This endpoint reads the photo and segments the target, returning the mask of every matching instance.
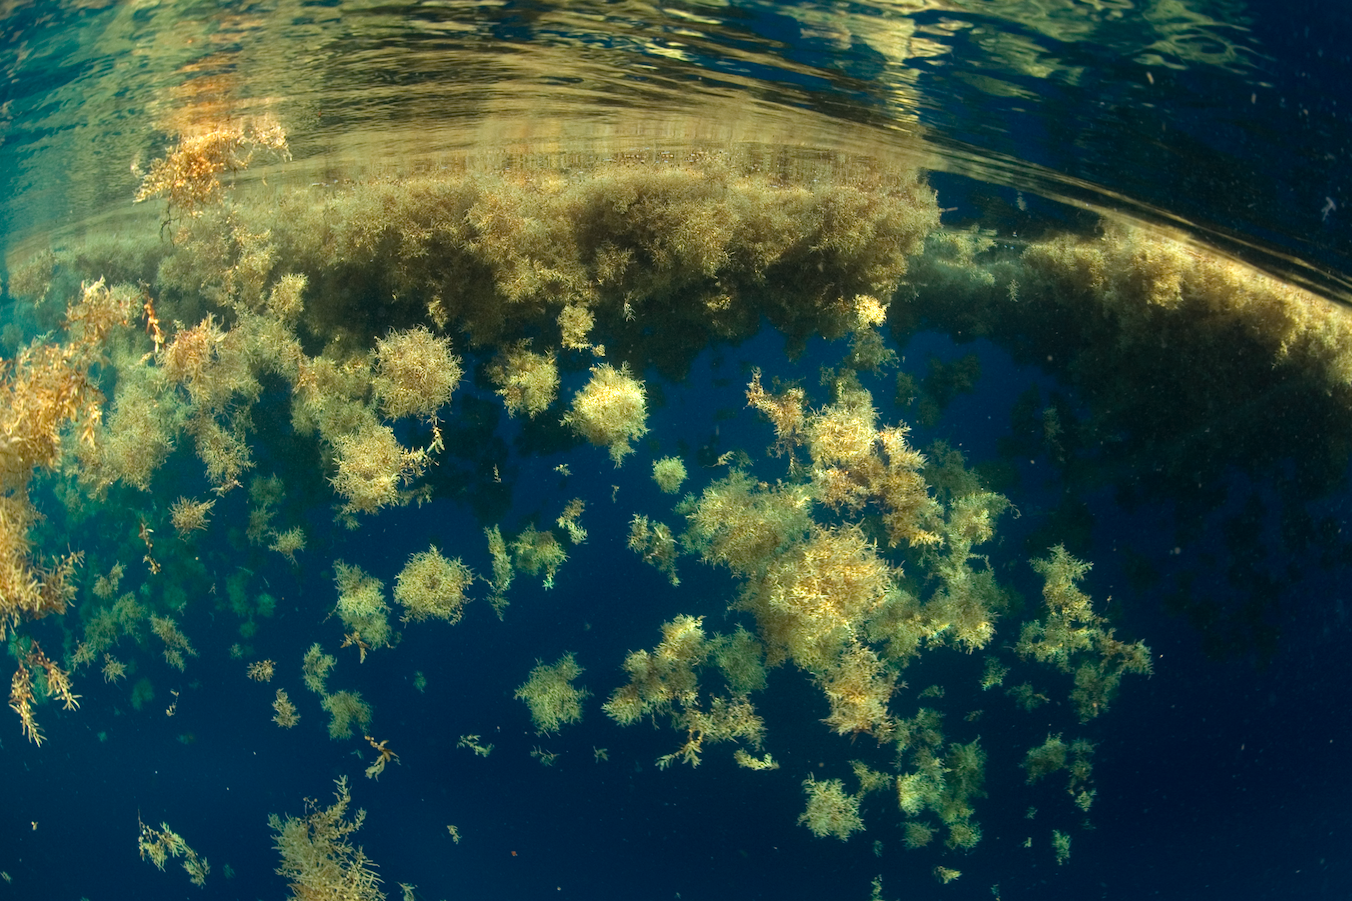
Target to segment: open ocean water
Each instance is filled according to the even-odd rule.
[[[20,2],[0,7],[0,612],[12,711],[0,719],[0,896],[52,899],[987,899],[1341,899],[1352,895],[1349,458],[1352,448],[1351,17],[1337,3],[1200,0],[379,4]]]

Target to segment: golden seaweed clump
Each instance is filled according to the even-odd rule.
[[[304,292],[308,284],[308,277],[302,274],[291,273],[283,276],[274,284],[268,295],[265,305],[267,312],[284,324],[293,324],[304,310]]]
[[[256,476],[249,481],[248,492],[250,504],[246,536],[252,545],[263,545],[269,536],[276,534],[272,524],[276,506],[282,502],[286,494],[285,484],[279,476],[275,474],[268,476]]]
[[[587,536],[587,531],[578,521],[585,509],[585,502],[581,497],[570,500],[556,521],[556,525],[564,530],[572,544],[577,545],[585,543]]]
[[[387,616],[389,608],[384,595],[384,583],[356,567],[337,559],[334,563],[335,585],[340,596],[334,610],[345,625],[366,647],[361,648],[363,659],[366,650],[389,646],[392,641],[392,632]]]
[[[942,541],[936,530],[939,508],[921,472],[926,458],[908,444],[906,425],[875,429],[876,414],[869,392],[847,378],[837,383],[838,400],[808,417],[804,430],[812,463],[812,479],[816,499],[830,507],[857,513],[871,502],[881,507],[890,545],[896,546],[904,540],[911,547],[930,547]]]
[[[457,748],[469,749],[477,756],[487,758],[491,753],[494,747],[491,743],[484,745],[481,741],[481,736],[477,734],[471,734],[467,735],[460,735],[457,744]]]
[[[983,691],[1002,685],[1005,678],[1010,671],[1008,667],[1002,664],[997,657],[987,657],[984,664],[983,671],[980,681],[980,685]]]
[[[989,540],[994,534],[994,519],[1010,505],[1004,496],[993,492],[977,491],[953,499],[947,506],[947,518],[942,528],[945,550],[933,558],[933,570],[944,583],[925,607],[929,640],[934,643],[950,642],[968,653],[986,646],[994,636],[994,624],[999,612],[1009,605],[1008,595],[998,584],[987,559],[972,553],[973,545]],[[968,562],[973,559],[981,560],[985,568],[974,570]]]
[[[352,737],[355,724],[358,732],[368,732],[372,716],[372,708],[358,692],[344,690],[325,696],[321,703],[324,710],[330,714],[330,721],[328,729],[331,739],[336,740],[346,739]]]
[[[678,509],[687,517],[688,528],[683,537],[685,544],[702,555],[706,563],[722,563],[739,575],[754,574],[768,565],[783,548],[806,533],[810,525],[811,493],[806,486],[782,484],[774,487],[753,481],[745,471],[735,470],[726,477],[707,486],[698,499],[683,503]]]
[[[1157,341],[1163,329],[1184,337],[1195,355],[1200,347],[1215,355],[1232,352],[1239,333],[1267,354],[1251,351],[1241,356],[1260,358],[1268,354],[1274,367],[1294,366],[1307,372],[1341,395],[1352,380],[1352,353],[1348,352],[1352,323],[1344,306],[1220,254],[1155,231],[1108,222],[1103,233],[1087,240],[1065,235],[1029,245],[1022,256],[1033,293],[1044,292],[1062,309],[1082,308],[1088,316],[1114,321],[1112,353],[1132,353]],[[1195,385],[1177,384],[1182,391],[1217,392],[1217,386],[1209,379]],[[1123,363],[1111,367],[1114,379],[1130,378]],[[1237,379],[1232,391],[1247,385]],[[1232,367],[1217,356],[1217,365]]]
[[[1093,786],[1093,757],[1095,745],[1085,739],[1076,739],[1071,744],[1070,749],[1072,757],[1068,768],[1070,772],[1067,791],[1079,808],[1087,814],[1097,793]]]
[[[117,680],[125,678],[126,672],[125,664],[105,652],[104,657],[105,662],[102,671],[105,682],[111,682],[115,683]]]
[[[1043,744],[1028,751],[1021,766],[1027,771],[1027,782],[1031,784],[1050,774],[1054,773],[1066,767],[1068,747],[1059,733],[1055,735],[1049,735]]]
[[[268,824],[273,833],[274,848],[281,854],[282,862],[276,873],[287,880],[293,901],[314,901],[319,898],[337,901],[384,901],[385,895],[379,889],[381,881],[374,869],[374,865],[359,847],[353,847],[349,837],[364,824],[365,811],[359,809],[350,820],[347,815],[351,799],[346,777],[340,777],[336,782],[335,803],[321,810],[312,802],[307,802],[306,816],[298,818],[269,815]]]
[[[699,691],[697,668],[707,660],[711,650],[700,619],[687,615],[680,615],[661,626],[663,637],[661,643],[651,652],[644,650],[630,652],[623,665],[630,678],[629,683],[615,690],[603,706],[607,714],[619,724],[628,725],[657,712],[671,712],[675,708],[695,704]]]
[[[250,664],[247,669],[246,674],[251,680],[262,682],[270,682],[274,675],[275,671],[275,662],[271,660],[261,660]]]
[[[758,758],[753,756],[743,749],[739,748],[734,753],[734,762],[743,768],[755,771],[766,771],[779,769],[779,765],[771,754],[767,753]]]
[[[125,572],[123,565],[118,561],[110,569],[108,573],[97,577],[93,587],[94,594],[101,599],[108,600],[116,593],[121,579]]]
[[[305,549],[306,543],[305,533],[302,527],[297,526],[282,532],[275,533],[274,539],[268,548],[286,557],[292,564],[296,563],[295,554]]]
[[[115,328],[127,324],[142,295],[136,289],[124,287],[108,289],[102,280],[83,284],[80,301],[68,306],[63,327],[69,339],[65,344],[42,338],[23,348],[14,359],[0,362],[0,642],[23,620],[33,620],[64,611],[76,588],[71,580],[80,555],[68,555],[45,568],[31,557],[28,530],[35,518],[26,490],[36,468],[55,469],[61,461],[68,436],[88,447],[96,443],[104,398],[91,371],[104,357],[104,346]]]
[[[205,530],[209,521],[209,514],[215,503],[214,499],[198,502],[192,501],[185,497],[180,497],[171,507],[170,511],[172,524],[180,538],[186,539],[192,531]]]
[[[937,831],[930,824],[920,821],[908,821],[905,823],[904,842],[906,848],[912,850],[927,846],[931,843]]]
[[[630,652],[623,665],[631,681],[613,692],[602,708],[620,725],[629,725],[645,717],[667,713],[674,729],[685,734],[685,740],[676,751],[657,758],[657,766],[663,770],[677,760],[698,767],[705,743],[742,742],[759,753],[766,726],[750,702],[749,693],[764,687],[765,675],[760,644],[740,627],[732,635],[705,636],[700,618],[681,614],[662,626],[663,639],[655,649]],[[723,673],[730,693],[701,698],[698,671],[712,660]],[[733,756],[742,767],[766,769],[775,767],[769,755],[758,761],[741,748]]]
[[[375,414],[366,400],[371,388],[370,362],[366,355],[339,353],[335,357],[324,354],[311,358],[302,358],[298,364],[292,404],[292,423],[299,434],[317,433],[332,445],[340,436],[356,434],[377,425]]]
[[[561,421],[592,444],[609,448],[611,456],[618,467],[625,456],[633,451],[629,442],[646,434],[646,400],[643,384],[630,376],[626,367],[617,370],[608,364],[600,364],[591,368],[591,378],[585,387],[574,396],[571,408]]]
[[[537,530],[532,527],[527,527],[511,542],[511,552],[514,568],[518,571],[534,576],[544,572],[543,586],[546,590],[553,588],[558,569],[568,558],[563,546],[551,530]],[[495,559],[495,573],[498,566]]]
[[[144,640],[143,624],[149,612],[137,602],[135,594],[127,592],[109,606],[90,610],[85,613],[83,640],[79,643],[71,661],[73,665],[82,666],[93,662],[100,653],[104,653],[122,638],[131,637],[138,641]]]
[[[503,350],[494,359],[487,369],[488,376],[497,387],[497,393],[502,397],[509,414],[513,416],[524,411],[530,419],[547,409],[556,397],[559,385],[559,376],[555,353],[538,354],[529,350],[530,340],[526,339]]]
[[[709,699],[707,707],[691,702],[678,712],[673,712],[672,721],[675,728],[686,732],[686,740],[677,751],[658,758],[657,767],[664,769],[677,759],[694,767],[700,765],[704,742],[714,743],[728,741],[746,742],[756,751],[760,750],[765,731],[764,721],[756,712],[748,697],[742,693],[730,696],[716,695]]]
[[[25,487],[35,468],[55,468],[63,453],[63,431],[77,423],[80,442],[94,442],[104,398],[89,370],[102,359],[104,344],[116,326],[127,325],[142,296],[136,289],[121,285],[110,289],[101,281],[83,284],[80,300],[67,308],[64,326],[69,341],[62,343],[39,339],[27,346],[0,368],[0,455],[0,485],[11,490]]]
[[[823,720],[839,735],[870,734],[882,741],[890,739],[896,724],[887,709],[888,702],[896,687],[897,675],[886,668],[873,650],[861,644],[851,643],[829,668],[816,678],[828,700],[831,713]]]
[[[878,435],[875,423],[877,414],[872,405],[871,395],[861,387],[841,384],[837,389],[841,395],[837,402],[828,405],[808,418],[805,429],[809,453],[815,465],[820,467],[839,466],[849,469],[860,465],[872,455]]]
[[[273,721],[280,727],[286,729],[292,728],[298,724],[300,718],[294,705],[290,700],[285,690],[278,688],[272,705],[274,712]]]
[[[910,819],[928,810],[938,815],[949,831],[945,845],[951,849],[971,850],[982,838],[981,828],[973,819],[973,801],[985,796],[984,785],[986,754],[977,739],[967,744],[949,743],[945,749],[941,713],[922,707],[912,719],[898,722],[895,739],[899,753],[908,754],[910,767],[896,778],[896,792],[899,808]],[[928,823],[924,828],[933,832]]]
[[[709,641],[711,656],[721,672],[729,688],[735,693],[745,694],[765,689],[767,679],[764,649],[756,637],[739,624],[731,634],[715,634]]]
[[[585,306],[578,304],[568,304],[560,311],[557,320],[561,335],[561,343],[564,348],[575,350],[595,350],[589,339],[590,332],[595,324],[595,317]],[[603,350],[596,355],[603,356]]]
[[[188,328],[183,326],[158,350],[155,359],[164,375],[172,384],[183,385],[194,405],[211,406],[213,393],[220,388],[211,384],[209,376],[218,360],[225,336],[214,315],[208,314],[198,325]]]
[[[406,416],[417,416],[427,419],[433,418],[439,409],[448,403],[462,376],[460,359],[451,354],[449,339],[435,337],[426,327],[420,326],[411,329],[393,332],[378,341],[375,354],[375,373],[372,384],[375,397],[385,417],[396,419]]]
[[[772,665],[788,658],[813,673],[827,673],[895,585],[891,567],[882,559],[857,525],[837,528],[814,526],[809,538],[774,559],[760,581],[751,585],[737,606],[750,610],[755,616]]]
[[[171,207],[177,207],[191,214],[197,214],[201,207],[220,197],[222,174],[240,171],[248,167],[256,150],[265,149],[289,158],[285,132],[277,123],[267,121],[245,126],[239,123],[222,126],[199,134],[181,136],[176,147],[164,157],[153,161],[135,197],[136,203],[158,196],[167,197]]]
[[[426,452],[422,450],[409,451],[400,445],[389,427],[367,422],[355,432],[338,436],[333,442],[335,473],[330,480],[336,492],[345,499],[344,513],[373,513],[383,507],[408,502],[400,487],[421,475],[426,463]]]
[[[74,576],[83,556],[77,553],[54,559],[49,567],[37,566],[29,553],[30,544],[27,532],[35,512],[23,495],[0,495],[0,642],[15,631],[21,621],[42,619],[47,616],[64,612],[77,591]]]
[[[453,625],[460,620],[466,602],[465,591],[474,581],[473,572],[458,559],[446,559],[434,545],[426,551],[413,555],[398,575],[393,592],[394,600],[404,607],[403,622],[420,622],[429,618],[437,618]]]
[[[377,753],[377,759],[365,769],[366,777],[378,780],[380,774],[382,774],[390,761],[399,762],[399,755],[388,746],[388,740],[382,740],[378,742],[368,734],[365,739]]]
[[[945,843],[951,849],[971,850],[982,839],[982,832],[978,824],[971,819],[974,813],[972,801],[987,796],[984,787],[986,754],[977,739],[967,744],[949,743],[943,762],[943,791],[934,810],[949,829],[949,835]]]
[[[538,660],[527,681],[516,689],[515,697],[527,704],[538,733],[556,733],[562,725],[580,721],[582,717],[582,703],[591,693],[588,689],[575,687],[572,683],[584,670],[576,662],[574,653],[564,653],[554,664],[548,665]]]
[[[860,800],[844,792],[844,784],[839,778],[819,781],[810,775],[802,784],[807,797],[807,807],[798,820],[799,824],[805,826],[817,837],[833,836],[843,841],[847,840],[853,833],[865,829],[860,814]]]
[[[688,475],[681,458],[668,456],[655,461],[653,465],[653,479],[664,493],[673,494],[677,493]]]

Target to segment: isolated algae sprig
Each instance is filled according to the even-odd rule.
[[[491,559],[492,578],[489,582],[491,592],[489,600],[500,620],[504,618],[508,602],[506,595],[515,577],[515,569],[511,553],[498,525],[483,529]]]
[[[274,712],[273,721],[281,728],[288,729],[292,728],[298,724],[300,717],[294,705],[290,700],[285,690],[278,688],[272,705]]]
[[[1128,643],[1118,640],[1104,618],[1093,611],[1091,599],[1077,587],[1092,566],[1068,554],[1063,546],[1052,547],[1049,557],[1033,561],[1033,566],[1044,578],[1043,592],[1047,613],[1043,619],[1025,622],[1015,649],[1021,656],[1054,666],[1063,672],[1073,674],[1074,682],[1071,697],[1082,722],[1101,715],[1115,697],[1123,675],[1133,673],[1149,675],[1153,670],[1149,647],[1142,642]]]
[[[44,739],[32,711],[32,704],[37,701],[36,691],[47,697],[54,697],[63,701],[63,709],[72,710],[79,708],[78,695],[73,692],[69,673],[47,657],[36,641],[29,641],[19,657],[16,671],[12,677],[9,699],[10,707],[19,715],[24,735],[38,747]]]
[[[636,513],[631,521],[627,545],[631,551],[637,553],[647,562],[666,574],[671,585],[676,588],[680,583],[676,570],[676,565],[680,552],[680,546],[671,529],[663,523],[650,520],[647,516]]]
[[[138,848],[142,860],[148,860],[162,872],[168,859],[181,857],[183,869],[188,873],[191,883],[204,888],[206,877],[211,873],[208,861],[188,845],[180,835],[171,830],[167,823],[162,823],[159,829],[149,826],[143,822],[139,822]]]

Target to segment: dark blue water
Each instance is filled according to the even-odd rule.
[[[252,683],[226,654],[237,620],[194,587],[182,625],[202,653],[181,676],[147,653],[134,654],[157,689],[154,703],[132,711],[126,682],[106,687],[92,668],[80,681],[81,711],[39,710],[49,740],[38,750],[11,733],[3,744],[9,772],[4,868],[16,881],[54,897],[278,897],[283,893],[265,823],[268,812],[302,814],[305,797],[328,803],[334,778],[347,774],[368,821],[357,837],[397,898],[396,882],[415,883],[422,898],[762,898],[867,897],[869,880],[881,873],[887,897],[985,896],[996,883],[1002,898],[1341,897],[1351,878],[1342,849],[1348,688],[1337,663],[1346,626],[1338,585],[1344,562],[1326,567],[1292,549],[1251,562],[1274,592],[1258,616],[1281,637],[1271,654],[1240,646],[1216,660],[1205,655],[1206,632],[1169,607],[1166,596],[1192,561],[1172,554],[1173,510],[1152,503],[1126,513],[1108,488],[1081,496],[1089,521],[1076,550],[1096,562],[1086,586],[1128,636],[1147,638],[1157,657],[1153,678],[1129,677],[1110,714],[1082,728],[1062,709],[1025,715],[974,688],[981,658],[935,650],[905,672],[911,685],[947,684],[944,710],[987,709],[976,727],[950,722],[951,735],[981,734],[990,796],[976,805],[986,838],[971,856],[943,855],[965,875],[945,889],[929,876],[935,854],[902,848],[894,802],[878,795],[864,805],[869,832],[846,843],[814,838],[796,824],[804,772],[841,776],[842,756],[886,768],[892,754],[864,736],[848,749],[814,722],[826,712],[823,700],[790,668],[773,671],[762,709],[780,770],[764,774],[741,771],[714,745],[699,768],[658,771],[653,761],[679,743],[670,728],[615,727],[590,699],[584,721],[547,738],[534,735],[525,706],[510,696],[535,662],[572,650],[587,670],[581,681],[601,697],[621,681],[618,664],[627,650],[656,644],[658,623],[679,613],[703,615],[718,629],[736,585],[722,573],[685,558],[678,591],[622,546],[630,509],[660,509],[663,501],[634,460],[617,472],[596,448],[578,448],[512,463],[510,523],[621,483],[619,504],[592,503],[583,519],[591,538],[571,552],[552,592],[520,576],[502,623],[480,596],[454,628],[432,622],[407,627],[397,648],[377,650],[362,665],[346,650],[328,685],[359,690],[375,706],[374,732],[401,755],[377,783],[362,778],[361,742],[330,742],[317,701],[299,682],[299,657],[313,640],[335,649],[341,625],[324,619],[336,596],[320,560],[341,557],[390,582],[408,553],[430,542],[486,571],[486,556],[470,504],[453,498],[383,515],[353,535],[332,527],[323,504],[304,510],[312,537],[298,568],[210,531],[192,549],[216,585],[243,566],[255,572],[246,584],[278,598],[276,617],[261,621],[252,656],[279,662],[272,685]],[[769,444],[770,429],[744,414],[731,421],[716,415],[741,404],[743,362],[777,356],[779,339],[767,332],[748,344],[705,352],[684,384],[661,383],[665,404],[653,412],[650,437],[664,453],[705,440],[727,447]],[[934,334],[920,334],[905,346],[906,367],[977,352],[983,376],[917,443],[939,436],[981,458],[1010,430],[1009,411],[1019,390],[1052,383],[984,343],[959,347]],[[1019,519],[1001,521],[998,574],[1035,604],[1038,587],[1019,550],[1055,514],[1062,485],[1046,457],[1017,460]],[[1097,742],[1095,779],[1099,794],[1085,830],[1055,780],[1023,786],[1021,752],[1065,725]],[[136,859],[136,819],[166,821],[213,864],[205,891]],[[1209,538],[1188,546],[1214,582],[1193,591],[1242,606],[1244,588],[1225,581],[1225,543]],[[269,722],[272,688],[285,687],[302,715],[298,728],[283,732]],[[1236,477],[1227,486],[1237,500],[1215,512],[1207,534],[1265,490]],[[1051,826],[1074,829],[1071,863],[1056,867],[1044,837]],[[468,732],[496,745],[486,760],[454,746]],[[829,349],[821,345],[781,374],[809,375]],[[240,522],[242,496],[217,505],[218,523]],[[1258,545],[1279,544],[1278,525],[1257,515]],[[528,756],[538,746],[562,755],[551,769]],[[566,485],[547,470],[560,461],[573,468]],[[1063,699],[1068,677],[1041,678]],[[172,689],[180,692],[175,717],[163,716]],[[877,391],[884,419],[900,413]],[[1028,805],[1040,808],[1036,827],[1023,818]],[[445,834],[452,822],[464,835],[457,846]],[[426,692],[414,690],[415,670],[426,675]],[[1324,502],[1336,517],[1346,499]],[[1131,571],[1158,569],[1154,581]]]

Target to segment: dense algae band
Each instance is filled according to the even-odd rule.
[[[843,361],[816,386],[747,383],[746,401],[775,428],[769,453],[729,453],[670,510],[634,511],[628,545],[675,584],[696,558],[737,579],[729,626],[719,630],[686,613],[653,625],[661,641],[620,661],[586,661],[593,679],[619,665],[628,681],[600,695],[616,723],[669,723],[679,734],[658,765],[695,764],[719,742],[748,770],[773,770],[775,737],[755,708],[770,669],[791,664],[822,692],[830,731],[892,746],[894,773],[840,755],[823,779],[807,773],[805,827],[843,840],[862,828],[865,798],[887,792],[904,818],[908,848],[942,840],[950,855],[978,845],[987,753],[975,728],[942,708],[943,685],[910,692],[900,676],[918,656],[943,649],[982,654],[979,686],[1031,711],[1055,695],[1070,699],[1066,731],[1020,751],[1029,783],[1067,770],[1068,807],[1086,814],[1093,804],[1092,741],[1072,734],[1110,707],[1124,675],[1151,671],[1146,645],[1120,639],[1082,588],[1090,566],[1055,544],[1031,562],[1045,584],[1042,603],[1020,607],[995,577],[1002,549],[991,538],[1011,503],[950,452],[920,453],[903,424],[880,424],[870,384],[897,364],[881,328],[904,336],[920,319],[1033,345],[1048,320],[1076,336],[1068,367],[1089,370],[1082,381],[1129,398],[1134,386],[1104,380],[1164,328],[1192,353],[1242,354],[1243,366],[1281,367],[1335,413],[1349,406],[1347,317],[1318,299],[1166,239],[1116,227],[1093,239],[1051,237],[1005,253],[983,233],[941,231],[936,200],[917,173],[853,160],[706,153],[488,173],[468,168],[256,199],[229,196],[217,179],[259,153],[285,151],[278,130],[224,130],[190,140],[150,170],[141,196],[170,202],[163,234],[100,240],[40,255],[16,274],[10,293],[30,300],[7,328],[0,569],[5,634],[80,604],[60,665],[41,649],[49,622],[20,633],[11,701],[31,739],[41,738],[33,707],[49,695],[77,707],[71,676],[101,661],[106,680],[119,678],[159,640],[166,661],[181,671],[198,652],[177,625],[195,568],[186,538],[213,528],[211,499],[162,496],[156,475],[175,447],[190,439],[217,496],[249,484],[248,541],[305,564],[305,536],[278,475],[258,473],[260,404],[288,403],[292,433],[270,459],[305,441],[324,462],[338,519],[355,530],[384,508],[432,498],[425,472],[446,451],[442,415],[475,359],[512,416],[555,419],[620,465],[641,466],[673,495],[691,475],[677,457],[647,458],[648,372],[677,378],[702,347],[752,335],[767,318],[798,352],[812,335],[850,339]],[[483,523],[487,548],[455,548],[453,558],[415,535],[392,592],[405,624],[458,621],[481,581],[501,618],[517,573],[553,582],[571,547],[587,540],[581,496],[549,523]],[[351,836],[346,782],[331,807],[272,821],[284,873],[298,888],[346,887],[348,898],[378,898],[379,883]],[[38,480],[72,511],[118,492],[129,541],[80,588],[78,554],[48,561],[71,538],[37,525]],[[346,653],[387,653],[399,641],[383,581],[355,566],[331,560]],[[590,690],[573,684],[584,668],[571,653],[533,670],[517,690],[542,734],[581,720]],[[356,689],[328,689],[336,658],[319,642],[304,657],[304,685],[321,699],[335,740],[369,734],[375,714]],[[158,866],[181,849],[203,879],[208,868],[171,830],[142,827],[142,849]],[[250,631],[271,615],[266,595],[249,599],[242,583],[227,593]],[[587,384],[560,403],[560,371],[591,368]],[[1059,863],[1069,856],[1070,834],[1055,829],[1040,840]],[[282,689],[274,702],[278,726],[296,726],[296,710]],[[1178,403],[1221,403],[1211,384],[1180,395]],[[476,578],[463,559],[484,560],[493,576]],[[380,755],[370,774],[396,755],[368,736]],[[271,661],[249,668],[260,682],[272,677]]]

